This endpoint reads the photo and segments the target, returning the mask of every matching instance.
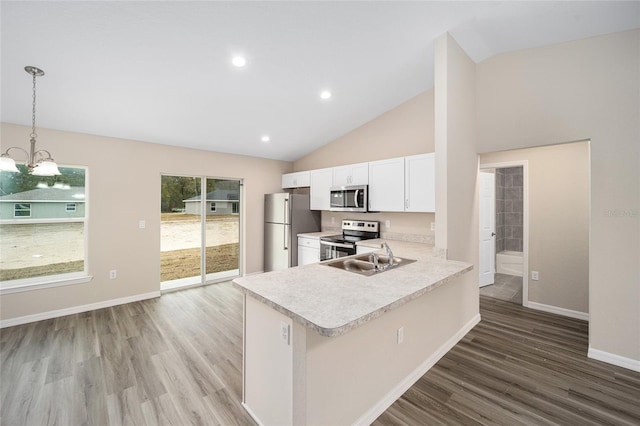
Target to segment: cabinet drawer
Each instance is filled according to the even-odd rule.
[[[312,248],[320,250],[320,242],[319,238],[302,237],[298,237],[298,245],[300,246]]]

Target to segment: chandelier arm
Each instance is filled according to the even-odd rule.
[[[25,149],[18,147],[10,147],[1,155],[4,156],[10,156],[9,153],[10,150],[17,150],[21,151],[25,154],[27,163],[30,163],[30,159],[29,152],[28,153]]]
[[[53,162],[53,159],[49,151],[44,149],[40,149],[42,150],[35,151],[32,155],[32,161],[35,165],[37,155],[41,155],[42,153],[46,153],[47,157],[42,159],[45,160],[52,160]]]

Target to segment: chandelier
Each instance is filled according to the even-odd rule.
[[[0,171],[19,172],[14,159],[9,156],[9,151],[14,150],[22,151],[26,156],[26,163],[29,174],[40,176],[52,176],[61,174],[57,165],[48,150],[36,150],[36,77],[44,76],[44,71],[34,66],[26,66],[25,71],[31,75],[33,79],[32,100],[32,128],[30,136],[30,150],[29,152],[19,147],[9,147],[0,157]]]

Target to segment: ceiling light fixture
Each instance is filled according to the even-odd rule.
[[[324,100],[327,100],[331,98],[332,97],[332,93],[330,91],[326,90],[325,90],[320,93],[320,98]]]
[[[35,150],[37,136],[36,131],[36,77],[44,76],[44,71],[36,67],[30,66],[26,66],[25,71],[31,75],[33,79],[32,100],[32,128],[30,136],[30,150],[29,152],[19,147],[9,147],[0,157],[0,171],[19,172],[14,159],[9,156],[9,151],[13,149],[21,151],[27,155],[26,163],[29,173],[33,175],[44,176],[52,176],[61,174],[49,151],[45,150]]]
[[[247,62],[246,58],[245,58],[241,56],[236,56],[232,58],[232,63],[235,67],[242,68],[246,66]]]
[[[261,141],[266,143],[270,141],[270,137],[268,135],[264,135],[261,137]]]

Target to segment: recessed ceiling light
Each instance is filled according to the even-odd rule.
[[[270,137],[268,135],[264,135],[261,137],[261,141],[266,143],[270,141]]]
[[[320,98],[324,100],[330,99],[332,95],[330,91],[326,90],[325,90],[320,93]]]
[[[232,64],[236,67],[241,68],[246,66],[247,62],[246,58],[245,58],[242,56],[236,56],[232,58]]]

